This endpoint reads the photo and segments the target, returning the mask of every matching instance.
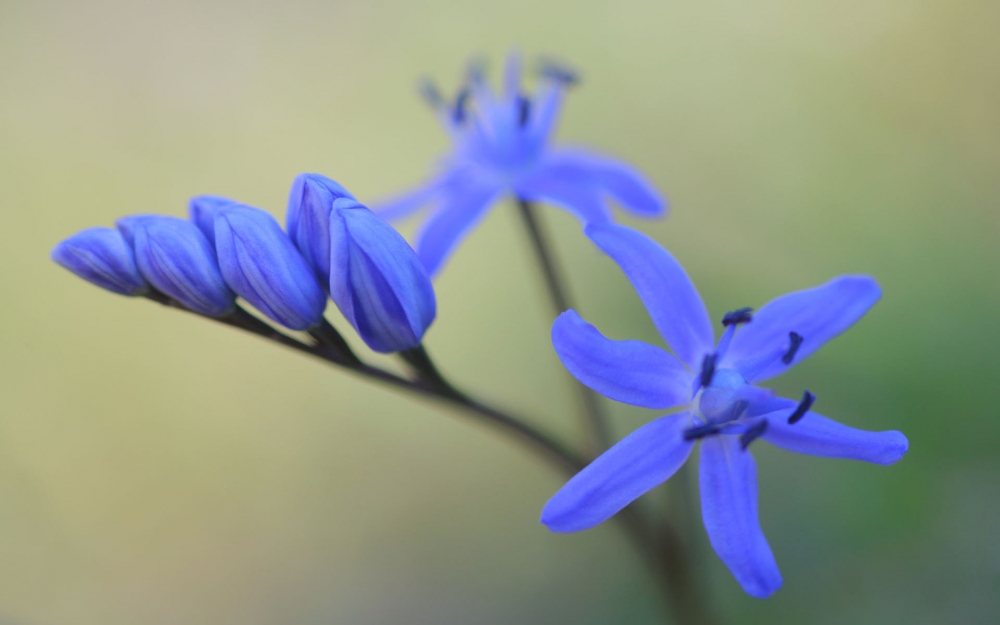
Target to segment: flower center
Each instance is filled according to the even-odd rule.
[[[737,395],[736,391],[748,385],[746,381],[737,371],[730,369],[717,369],[712,376],[710,385],[699,390],[692,403],[696,415],[708,424],[719,424],[737,420],[745,410],[748,402]]]

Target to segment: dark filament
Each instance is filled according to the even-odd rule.
[[[463,88],[457,95],[453,110],[453,118],[456,123],[460,124],[464,122],[466,117],[466,111],[468,100],[470,96],[470,92],[467,88]]]
[[[428,79],[422,79],[418,85],[418,90],[420,94],[431,107],[435,109],[440,109],[446,107],[446,102],[435,84]]]
[[[527,125],[530,116],[531,104],[530,100],[523,96],[518,96],[519,116],[519,126],[523,128]]]
[[[723,318],[722,323],[724,327],[741,324],[748,323],[752,320],[752,315],[753,309],[749,307],[746,307],[726,313]]]
[[[543,59],[540,64],[540,74],[543,76],[561,83],[567,86],[572,86],[580,82],[580,78],[578,73],[568,67],[550,59]]]
[[[791,363],[804,339],[801,335],[793,331],[789,333],[790,346],[788,350],[782,358],[782,362],[787,365]]]
[[[702,438],[719,433],[720,429],[718,426],[710,424],[703,424],[705,425],[695,426],[684,430],[683,437],[685,441],[689,441]]]
[[[768,428],[768,420],[762,420],[741,434],[739,439],[742,450],[746,450],[751,443],[757,438],[761,436]]]
[[[717,358],[716,352],[705,356],[703,360],[700,378],[701,387],[709,387],[714,376]]]
[[[794,424],[800,420],[809,410],[813,404],[816,398],[816,396],[809,391],[805,390],[801,401],[788,419],[788,424]]]

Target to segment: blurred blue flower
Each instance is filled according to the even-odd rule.
[[[214,221],[215,243],[222,275],[233,290],[272,320],[293,330],[305,330],[317,326],[322,318],[327,299],[315,273],[277,222],[270,214],[260,209],[240,204],[229,204],[217,209]]]
[[[398,219],[427,204],[433,205],[433,212],[417,233],[416,251],[428,272],[434,276],[461,239],[477,224],[491,205],[507,193],[526,200],[550,203],[572,212],[584,223],[610,220],[607,195],[632,212],[646,217],[664,214],[666,201],[642,175],[625,163],[580,149],[554,148],[549,145],[566,90],[578,80],[574,73],[552,62],[542,62],[538,87],[530,98],[521,92],[521,58],[512,53],[507,60],[501,94],[494,93],[480,68],[474,65],[453,104],[448,104],[432,84],[424,83],[422,93],[438,113],[439,120],[453,142],[453,150],[443,161],[439,172],[418,188],[377,207],[377,212],[386,220]]]
[[[235,295],[223,280],[213,247],[201,230],[192,222],[176,217],[153,215],[136,215],[119,219],[115,224],[135,253],[136,264],[141,275],[154,287],[193,311],[212,317],[221,317],[235,309]]]
[[[330,279],[330,215],[334,202],[341,198],[355,199],[348,191],[336,182],[319,174],[300,174],[294,180],[289,197],[286,219],[286,228],[289,235],[306,260],[319,277],[325,289]]]
[[[341,198],[334,202],[330,222],[330,254],[331,258],[330,295],[347,320],[351,323],[368,346],[375,351],[385,353],[397,352],[417,347],[436,316],[436,299],[429,277],[414,251],[399,233],[367,208],[350,198]]]
[[[50,256],[53,261],[80,277],[107,290],[124,295],[133,296],[141,295],[149,290],[149,286],[139,273],[133,251],[120,232],[111,228],[93,227],[82,231],[59,243],[52,251]]]
[[[572,310],[563,313],[552,326],[553,347],[568,370],[583,383],[611,399],[653,409],[681,408],[680,412],[658,418],[627,436],[570,480],[545,506],[540,520],[555,532],[573,532],[596,526],[675,473],[686,460],[696,439],[702,439],[699,476],[704,523],[712,546],[748,594],[762,598],[776,592],[783,580],[758,522],[756,466],[747,446],[759,437],[779,447],[803,454],[862,460],[883,465],[894,463],[906,453],[909,442],[900,431],[868,432],[844,426],[810,410],[815,397],[807,391],[801,401],[778,398],[755,384],[785,372],[860,319],[880,297],[880,287],[868,276],[841,276],[821,286],[776,298],[753,316],[748,308],[729,313],[722,321],[726,328],[717,345],[703,301],[680,265],[669,253],[642,233],[610,223],[588,225],[584,232],[620,266],[638,292],[662,337],[677,356],[643,342],[609,340]]]

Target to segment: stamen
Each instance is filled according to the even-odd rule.
[[[766,431],[768,427],[768,421],[765,419],[759,422],[740,435],[739,442],[740,440],[741,449],[745,451],[752,442]]]
[[[719,433],[721,429],[717,426],[712,424],[703,424],[703,425],[687,428],[683,433],[683,440],[688,441],[695,440]]]
[[[805,389],[802,399],[794,411],[788,418],[788,424],[794,424],[804,417],[814,403],[816,396],[809,391]]]
[[[468,102],[470,96],[470,92],[468,88],[464,88],[457,94],[452,114],[455,123],[460,124],[464,122],[466,118],[466,110]]]
[[[523,96],[518,96],[519,118],[519,126],[523,128],[526,126],[530,117],[531,105],[531,101],[527,98]]]
[[[552,80],[568,87],[578,84],[580,80],[579,74],[571,68],[551,59],[542,58],[539,63],[539,74],[544,77]]]
[[[425,78],[418,83],[418,91],[421,96],[433,109],[438,110],[448,107],[446,102],[435,83],[430,80]]]
[[[752,320],[752,315],[753,309],[749,307],[746,307],[726,313],[723,318],[722,323],[724,327],[741,324],[748,323]]]
[[[790,346],[782,358],[782,362],[787,365],[791,363],[804,339],[801,335],[793,331],[789,333]]]
[[[700,378],[701,387],[709,387],[714,376],[717,358],[717,354],[715,353],[705,355],[703,360]]]

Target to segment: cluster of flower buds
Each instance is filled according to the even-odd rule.
[[[59,243],[52,251],[52,259],[81,278],[113,292],[129,296],[163,295],[193,312],[218,319],[236,312],[236,298],[242,298],[271,320],[293,330],[311,330],[321,324],[329,295],[371,350],[387,353],[417,348],[436,314],[436,302],[431,282],[421,262],[403,237],[333,180],[317,174],[302,174],[295,179],[289,199],[285,231],[268,212],[224,197],[205,195],[190,200],[188,220],[164,215],[134,215],[117,220],[116,228],[89,228]]]

